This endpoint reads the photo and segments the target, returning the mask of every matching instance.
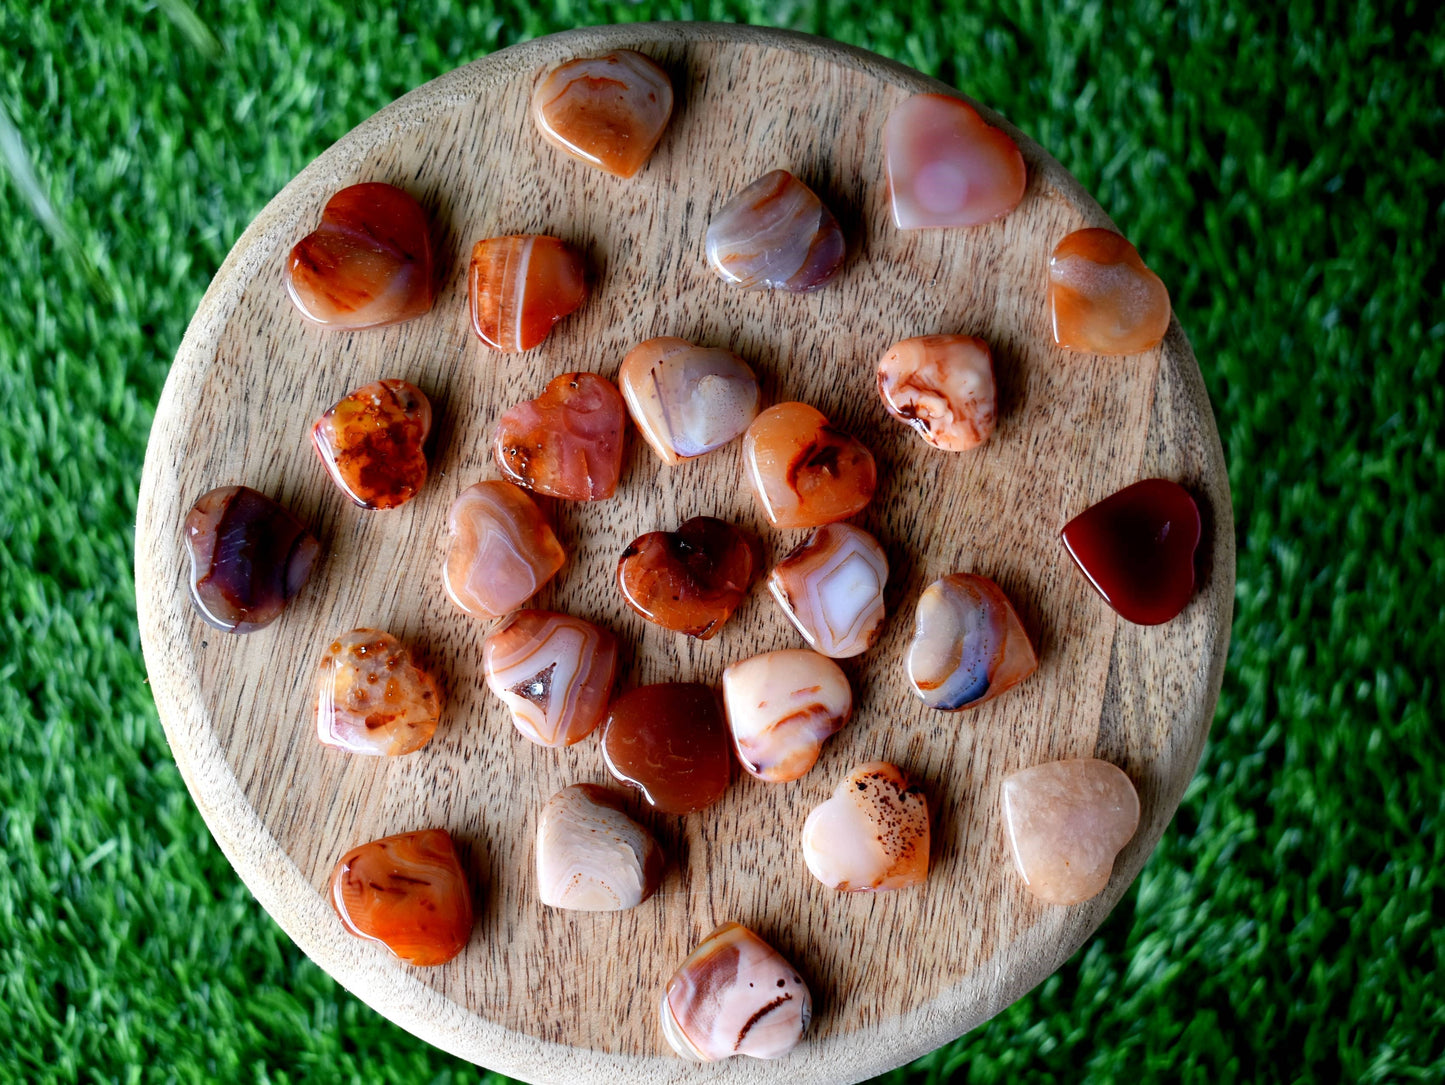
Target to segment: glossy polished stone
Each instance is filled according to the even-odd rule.
[[[319,666],[316,710],[317,732],[320,742],[352,753],[371,755],[401,755],[417,751],[431,739],[439,722],[442,701],[434,678],[417,664],[410,650],[385,631],[359,627],[332,640]]]
[[[615,911],[633,908],[650,897],[660,884],[664,866],[664,855],[652,835],[624,812],[621,796],[605,788],[583,783],[563,789],[549,800],[541,812],[537,833],[536,862],[539,898],[545,906],[586,911]]]
[[[1065,349],[1109,355],[1132,354],[1152,349],[1160,343],[1170,324],[1171,308],[1168,292],[1160,278],[1147,268],[1132,244],[1122,236],[1106,229],[1088,228],[1067,235],[1054,250],[1049,265],[1048,304],[1055,342]]]
[[[660,458],[670,466],[715,450],[741,435],[757,414],[760,388],[753,370],[736,354],[722,349],[696,346],[679,338],[659,337],[643,342],[626,355],[618,375],[619,384],[635,425]]]
[[[603,732],[602,753],[608,769],[616,779],[640,789],[650,806],[664,813],[689,814],[711,805],[721,798],[729,782],[732,762],[729,735],[717,696],[709,686],[690,683],[665,683],[634,688],[613,701]]]
[[[538,82],[531,98],[531,118],[546,141],[569,155],[619,178],[634,176],[650,157],[670,118],[673,106],[673,88],[665,71],[649,58],[631,50],[618,50],[602,56],[575,59],[559,65]]]
[[[985,443],[994,431],[997,412],[997,399],[991,352],[984,340],[964,335],[935,335],[906,339],[894,345],[880,360],[877,373],[879,393],[889,413],[915,430],[926,443],[947,451],[966,451]]]
[[[814,651],[794,649],[765,653],[730,665],[723,671],[723,693],[726,716],[739,761],[750,774],[770,782],[785,782],[801,778],[816,763],[824,741],[843,727],[852,711],[852,692],[846,677],[836,663]]]
[[[1037,670],[1037,656],[1008,598],[993,580],[973,574],[955,574],[939,579],[924,590],[917,605],[914,636],[907,655],[907,672],[914,691],[929,707],[950,711],[977,707],[1015,686]]]
[[[289,296],[303,316],[320,325],[345,330],[373,328],[402,322],[423,315],[433,307],[434,273],[429,224],[421,206],[408,194],[388,184],[364,183],[340,190],[325,205],[320,226],[292,248],[286,267],[285,283]]]
[[[433,829],[390,836],[352,849],[337,863],[330,881],[330,901],[349,934],[381,944],[402,960],[415,966],[435,966],[455,958],[467,944],[474,922],[468,881],[450,835],[445,830]]]
[[[443,572],[444,587],[458,608],[478,618],[497,618],[524,604],[562,567],[566,556],[547,520],[532,498],[522,489],[506,481],[483,481],[464,490],[451,505],[448,522],[451,539]]]
[[[878,481],[873,455],[860,441],[832,427],[823,413],[804,403],[790,402],[775,405],[760,413],[747,430],[744,442],[744,468],[756,496],[771,524],[780,528],[806,528],[847,519],[862,510],[872,498]]]
[[[488,346],[503,352],[523,352],[541,345],[556,322],[579,308],[587,296],[584,265],[580,254],[555,237],[533,235],[514,235],[478,241],[473,249],[468,276],[470,311],[474,333]]]
[[[706,256],[711,267],[724,281],[746,288],[763,287],[804,293],[822,287],[841,270],[846,250],[845,239],[835,216],[810,189],[786,170],[775,170],[758,179],[729,200],[713,217],[706,234]]]
[[[398,507],[414,497],[426,480],[428,467],[424,447],[433,420],[429,399],[415,386],[401,380],[381,380],[360,387],[327,410],[312,428],[313,445],[333,481],[353,502],[364,508],[378,510]]]
[[[946,95],[920,94],[906,100],[892,110],[884,126],[886,163],[894,224],[901,229],[974,226],[999,219],[1014,209],[1022,199],[1027,179],[1024,161],[1015,142],[1003,130],[988,125],[970,104]]]
[[[1140,806],[1136,790],[1126,774],[1116,766],[1094,758],[1047,763],[1012,773],[1002,783],[1003,817],[1016,868],[1030,891],[1039,899],[1053,905],[1072,905],[1095,897],[1107,886],[1117,854],[1132,838],[1139,824]]]
[[[873,762],[856,767],[837,787],[833,796],[811,812],[804,823],[802,842],[805,863],[814,876],[825,885],[841,891],[887,891],[921,884],[926,878],[929,864],[930,828],[926,800],[920,788],[910,783],[898,767],[885,762]]]
[[[696,517],[684,522],[674,532],[656,531],[640,536],[625,549],[618,563],[617,582],[626,603],[642,617],[665,628],[705,640],[713,637],[743,600],[761,564],[761,550],[756,538],[724,521],[711,517]]]
[[[523,737],[541,746],[558,747],[574,744],[590,734],[603,721],[617,670],[618,653],[615,637],[606,629],[563,613],[532,609],[513,612],[486,637],[482,650],[483,671],[489,689],[508,706],[514,724]]]
[[[253,632],[273,622],[305,583],[321,550],[318,542],[292,513],[268,497],[245,486],[227,486],[209,491],[196,502],[184,521],[183,538],[191,563],[190,586],[192,600],[201,618],[220,630],[241,634]]]
[[[875,642],[885,620],[884,589],[888,575],[887,555],[872,535],[851,525],[838,523],[823,526],[773,568],[766,581],[770,592],[808,643],[817,652],[832,658],[847,658],[861,654]]]
[[[704,939],[669,979],[659,1010],[664,1037],[678,1055],[693,1062],[713,1062],[739,1054],[760,1059],[777,1059],[795,1048],[810,1025],[812,1013],[811,992],[793,965],[749,929],[732,922],[722,924]]]
[[[611,382],[593,373],[567,373],[550,380],[541,396],[510,409],[499,418],[493,440],[493,454],[500,470],[509,480],[534,491],[567,500],[588,501],[609,498],[616,492],[622,468],[624,434],[627,414],[621,394]]]
[[[1131,485],[1085,510],[1064,527],[1061,537],[1071,557],[1106,602],[1125,619],[1139,625],[1157,625],[1176,617],[1190,601],[1195,589],[1195,555],[1202,534],[1199,508],[1191,495],[1174,481],[1150,478]]]

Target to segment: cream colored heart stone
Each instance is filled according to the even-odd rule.
[[[773,568],[767,580],[768,589],[814,651],[833,658],[847,658],[861,654],[871,646],[881,630],[885,619],[884,588],[889,573],[886,555],[874,536],[849,524],[836,523],[823,526]]]
[[[664,462],[673,466],[721,447],[744,433],[758,412],[759,388],[756,375],[743,359],[728,350],[698,346],[676,337],[657,337],[641,343],[626,355],[617,377],[629,411],[640,432]]]
[[[1076,904],[1098,895],[1109,881],[1116,856],[1132,838],[1139,824],[1140,806],[1136,790],[1126,774],[1116,766],[1098,759],[1080,759],[1047,763],[1010,774],[1002,783],[1003,813],[1007,834],[1017,869],[1029,890],[1043,902],[1058,905]]]
[[[551,907],[590,911],[617,911],[635,907],[653,894],[660,883],[664,864],[662,851],[650,833],[623,811],[621,797],[601,786],[578,784],[564,789],[550,799],[542,811],[537,832],[536,865],[540,902]]]
[[[670,978],[660,1005],[660,1019],[665,1038],[679,1056],[692,1061],[713,1062],[739,1054],[761,1059],[777,1059],[795,1048],[811,1022],[811,993],[800,975],[784,957],[750,930],[736,923],[724,923],[704,939]]]
[[[846,677],[835,662],[810,650],[794,649],[766,653],[732,664],[723,672],[723,693],[727,719],[738,757],[747,772],[768,782],[785,782],[800,778],[816,763],[824,741],[842,727],[852,711],[852,694]]]
[[[929,870],[930,828],[926,800],[920,788],[912,785],[898,767],[882,761],[859,765],[839,784],[832,797],[813,810],[806,819],[801,840],[805,863],[816,878],[825,885],[843,891],[896,890],[924,882]]]

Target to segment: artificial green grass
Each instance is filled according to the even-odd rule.
[[[1176,821],[1123,905],[1063,970],[984,1028],[884,1079],[891,1082],[1065,1080],[1385,1082],[1445,1080],[1442,668],[1445,664],[1445,384],[1445,274],[1445,28],[1434,4],[992,0],[759,3],[422,2],[409,4],[0,2],[0,157],[11,166],[0,186],[0,660],[0,1081],[476,1081],[480,1072],[411,1038],[338,989],[257,907],[212,842],[171,761],[146,686],[135,626],[131,555],[136,486],[153,406],[189,316],[231,243],[265,202],[317,153],[380,106],[430,78],[502,45],[573,25],[656,18],[734,19],[826,33],[934,73],[998,108],[1053,151],[1099,198],[1169,285],[1213,398],[1232,479],[1240,549],[1234,637],[1212,740]]]

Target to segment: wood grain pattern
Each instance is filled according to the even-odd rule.
[[[541,1081],[853,1081],[894,1067],[979,1024],[1050,973],[1091,933],[1131,883],[1173,814],[1202,749],[1221,679],[1234,591],[1233,525],[1222,452],[1195,360],[1176,322],[1161,349],[1128,359],[1065,355],[1051,345],[1044,308],[1046,259],[1066,231],[1110,220],[1055,160],[1016,131],[1030,174],[1025,202],[1002,222],[969,230],[899,233],[888,219],[880,127],[892,105],[937,83],[870,54],[799,35],[734,26],[674,24],[588,29],[541,39],[489,56],[413,92],[351,132],[288,185],[246,231],[214,279],[183,341],[158,408],[142,481],[137,539],[138,608],[151,683],[178,765],[218,842],[257,898],[307,953],[367,1003],[435,1045],[519,1077]],[[567,369],[614,374],[628,348],[661,334],[735,349],[760,372],[765,403],[802,398],[871,445],[880,466],[880,492],[859,520],[890,554],[889,625],[869,654],[843,663],[857,694],[856,716],[800,782],[771,786],[741,774],[721,804],[691,818],[647,818],[672,858],[661,892],[623,914],[566,914],[539,905],[532,868],[536,818],[545,799],[569,783],[608,781],[595,738],[561,751],[522,741],[482,681],[479,647],[488,627],[455,610],[440,587],[447,506],[465,485],[496,475],[488,440],[497,416]],[[648,626],[625,608],[612,582],[616,559],[633,536],[706,513],[756,530],[776,559],[804,535],[768,529],[741,479],[740,444],[669,469],[632,433],[618,497],[591,506],[549,504],[570,562],[536,602],[609,625],[621,640],[623,686],[663,680],[717,681],[728,662],[802,642],[760,585],[714,641],[698,642]],[[348,335],[306,325],[280,287],[284,256],[339,187],[365,180],[389,181],[416,195],[434,219],[442,283],[434,311],[406,325]],[[818,1006],[811,1038],[786,1060],[696,1068],[667,1052],[655,1018],[662,983],[701,936],[726,919],[750,925],[801,966]],[[1091,755],[1120,763],[1140,787],[1144,819],[1101,898],[1066,910],[1037,905],[1011,870],[999,817],[1000,776],[1046,759]],[[479,919],[469,948],[448,966],[417,971],[344,934],[319,891],[338,855],[362,841],[429,826],[451,830],[474,877]],[[1124,485],[1153,474],[1180,479],[1205,506],[1205,582],[1181,618],[1148,630],[1119,622],[1070,564],[1056,534],[1069,517]],[[317,529],[327,556],[307,588],[275,625],[242,639],[207,629],[191,611],[179,525],[200,492],[238,482],[277,497]],[[639,48],[667,68],[679,93],[674,119],[647,167],[625,182],[565,159],[535,135],[525,109],[535,75],[545,64],[620,47]],[[896,762],[924,785],[934,814],[934,871],[923,889],[883,895],[836,895],[807,876],[797,840],[805,816],[855,763],[880,758]],[[1007,590],[1041,653],[1040,672],[1004,697],[969,714],[933,713],[908,692],[902,665],[918,591],[954,570],[990,574]],[[328,639],[359,624],[381,627],[423,650],[442,676],[447,706],[438,736],[419,754],[387,761],[350,757],[316,743],[310,718],[314,669]],[[851,244],[842,276],[812,296],[737,292],[706,269],[702,241],[710,214],[740,188],[773,167],[791,168],[836,210]],[[384,376],[416,382],[437,406],[432,476],[416,501],[385,514],[360,511],[329,483],[307,440],[311,421],[347,391]],[[538,351],[511,357],[484,350],[467,327],[466,257],[475,239],[512,232],[555,233],[586,252],[595,293]],[[976,453],[937,453],[885,414],[872,377],[878,356],[898,338],[946,331],[980,335],[994,346],[1002,401],[998,432]]]

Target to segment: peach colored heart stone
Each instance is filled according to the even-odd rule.
[[[789,649],[765,653],[732,664],[723,671],[723,693],[726,716],[738,758],[747,772],[768,782],[786,782],[800,778],[816,763],[824,741],[842,727],[852,712],[852,692],[846,677],[834,661],[807,649]]]
[[[873,456],[860,441],[834,428],[823,413],[805,403],[791,402],[776,405],[760,413],[749,427],[744,440],[744,465],[757,499],[772,525],[781,528],[807,528],[847,519],[866,507],[876,489],[877,477]]]
[[[293,247],[285,269],[285,284],[290,298],[302,315],[316,324],[344,330],[374,328],[410,320],[429,311],[434,301],[434,274],[429,225],[422,207],[406,192],[385,183],[363,183],[340,190],[326,203],[319,227]]]
[[[1168,292],[1161,280],[1145,265],[1132,243],[1112,231],[1090,227],[1067,235],[1055,249],[1049,263],[1048,303],[1055,342],[1065,349],[1111,355],[1139,353],[1158,346],[1168,328],[1172,312]]]
[[[991,350],[983,340],[965,335],[935,335],[907,339],[895,344],[880,360],[877,372],[878,391],[889,413],[915,430],[926,443],[947,451],[965,451],[982,445],[994,432],[997,409]]]
[[[462,610],[478,618],[497,618],[527,602],[562,566],[566,555],[541,510],[525,491],[506,481],[482,481],[463,491],[451,505],[448,523],[451,539],[443,571],[444,586],[450,598]]]
[[[714,450],[742,434],[758,412],[759,388],[755,373],[739,356],[727,350],[697,346],[676,337],[659,337],[644,341],[626,355],[617,378],[634,423],[660,458],[670,466]]]
[[[620,50],[597,57],[573,59],[553,69],[537,85],[531,99],[531,117],[544,139],[567,154],[616,177],[633,177],[647,161],[666,127],[673,108],[673,89],[667,73],[649,58],[631,50]]]
[[[987,124],[972,105],[944,94],[920,94],[906,100],[892,110],[884,126],[885,155],[893,218],[899,229],[975,226],[1008,215],[1021,200],[1026,186],[1026,166],[1016,144],[1008,134]]]
[[[895,766],[884,761],[860,765],[839,783],[832,797],[814,809],[805,821],[802,837],[803,858],[811,873],[826,886],[846,892],[895,890],[922,883],[927,876],[931,837],[925,795]]]
[[[1050,762],[1007,775],[1002,784],[1002,806],[1007,835],[1017,870],[1030,891],[1043,902],[1060,906],[1079,903],[1098,895],[1107,886],[1117,854],[1132,838],[1139,823],[1140,805],[1134,785],[1120,768],[1096,758]]]
[[[441,698],[434,678],[417,664],[410,650],[385,631],[360,627],[336,638],[329,646],[320,664],[317,682],[316,719],[318,739],[324,744],[355,754],[387,756],[404,755],[418,750],[432,738],[440,718]]]
[[[510,480],[533,491],[566,500],[589,501],[610,498],[616,491],[622,468],[626,408],[618,389],[609,381],[593,373],[565,373],[550,381],[541,395],[506,411],[498,421],[493,442],[493,455],[501,472]]]
[[[481,240],[474,245],[468,275],[469,301],[473,330],[486,345],[503,352],[525,352],[543,343],[555,323],[581,306],[587,294],[583,261],[577,252],[554,236],[515,235]]]

